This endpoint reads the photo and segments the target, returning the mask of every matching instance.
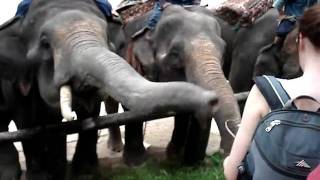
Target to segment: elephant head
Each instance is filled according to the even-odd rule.
[[[232,60],[229,77],[229,81],[233,89],[236,93],[240,92],[249,91],[254,83],[252,79],[254,66],[256,62],[259,51],[261,48],[273,42],[274,37],[276,28],[278,23],[277,19],[279,16],[278,11],[274,8],[272,8],[263,15],[257,19],[255,21],[253,24],[247,27],[242,27],[240,28],[235,26],[234,29],[238,29],[236,34],[232,43]]]
[[[240,121],[240,115],[237,103],[234,97],[233,92],[224,75],[222,69],[222,58],[224,51],[225,43],[221,37],[221,30],[218,23],[211,13],[201,8],[196,8],[191,10],[187,10],[182,7],[173,5],[165,8],[158,24],[154,31],[148,33],[143,37],[134,41],[133,53],[130,57],[139,61],[141,65],[146,77],[154,77],[158,81],[187,81],[200,86],[206,89],[215,91],[218,95],[220,108],[215,115],[215,119],[218,125],[222,139],[222,147],[227,153],[230,149],[233,139],[226,129],[225,123],[229,122],[231,131],[235,133],[237,130],[237,126]],[[127,33],[130,34],[130,27],[138,24],[133,22],[134,25],[128,23],[128,27]]]
[[[275,45],[269,45],[262,48],[259,53],[254,69],[254,76],[264,75],[272,75],[281,78],[289,79],[294,78],[300,76],[302,72],[299,65],[298,56],[297,45],[296,38],[298,34],[298,30],[297,28],[290,32],[287,36],[284,41],[282,48],[280,48]]]
[[[14,20],[7,25],[1,28],[0,35],[1,40],[0,47],[1,66],[4,63],[2,74],[8,74],[14,68],[26,68],[25,62],[31,62],[33,68],[38,69],[37,74],[40,93],[43,99],[50,105],[54,107],[59,107],[59,94],[61,91],[61,96],[60,101],[62,114],[65,118],[70,119],[74,118],[70,101],[73,95],[79,96],[89,94],[96,94],[100,97],[111,96],[129,109],[138,112],[148,112],[172,110],[177,111],[189,111],[199,116],[211,116],[212,112],[212,106],[216,104],[216,95],[199,87],[189,84],[180,82],[166,83],[154,83],[144,79],[119,56],[110,50],[112,46],[110,42],[110,36],[107,32],[108,23],[104,15],[93,0],[77,0],[73,1],[63,0],[48,1],[44,0],[34,0],[31,5],[28,12],[25,17]]]

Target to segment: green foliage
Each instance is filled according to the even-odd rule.
[[[207,158],[203,164],[198,167],[182,167],[177,164],[173,164],[168,162],[157,162],[150,160],[142,167],[134,168],[126,168],[114,169],[108,172],[106,172],[100,173],[99,177],[96,176],[94,179],[101,180],[146,180],[220,180],[224,179],[223,173],[222,160],[223,160],[222,156],[217,154],[211,157]]]

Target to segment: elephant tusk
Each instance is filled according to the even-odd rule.
[[[60,104],[61,112],[63,117],[63,121],[70,121],[75,120],[77,119],[77,115],[74,110],[73,112],[72,110],[72,96],[71,87],[67,85],[65,85],[60,88]]]

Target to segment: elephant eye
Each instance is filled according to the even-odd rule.
[[[177,49],[172,49],[169,54],[169,58],[172,59],[176,59],[180,58],[180,55]]]
[[[43,47],[47,49],[51,48],[50,47],[50,44],[47,36],[43,35],[42,35],[40,39],[41,48],[42,47]]]

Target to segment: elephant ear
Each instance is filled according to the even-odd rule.
[[[288,34],[284,42],[283,49],[286,53],[290,54],[297,53],[297,46],[298,48],[297,43],[296,41],[299,34],[297,26],[295,29]]]
[[[108,21],[107,32],[108,38],[108,42],[110,46],[110,50],[116,53],[122,57],[125,58],[125,49],[126,41],[124,32],[122,27],[122,23],[120,19],[114,18],[109,20]]]
[[[23,95],[27,95],[31,87],[31,76],[29,72],[28,73],[29,68],[27,68],[26,51],[26,47],[23,42],[20,35],[21,17],[14,17],[6,22],[0,26],[0,77],[9,80],[13,80],[18,81],[19,89]]]
[[[127,54],[127,58],[126,58],[129,64],[138,72],[142,75],[144,76],[155,77],[156,75],[154,71],[155,66],[155,62],[153,54],[152,48],[148,39],[144,37],[142,37],[130,43],[129,42]],[[148,80],[152,80],[154,79],[150,79]]]
[[[2,25],[0,27],[0,76],[6,78],[11,79],[12,77],[16,77],[18,71],[19,72],[24,69],[24,67],[27,61],[26,60],[26,50],[25,46],[22,42],[19,31],[20,29],[20,23],[21,21],[19,17],[15,17],[6,22]]]

